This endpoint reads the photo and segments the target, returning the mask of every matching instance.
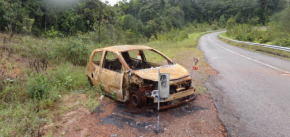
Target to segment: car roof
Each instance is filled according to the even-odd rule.
[[[107,50],[117,52],[122,52],[136,50],[153,49],[153,48],[147,46],[135,45],[121,45],[117,46],[113,46],[102,48],[105,50]]]

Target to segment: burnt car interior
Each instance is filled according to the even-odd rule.
[[[114,71],[121,73],[122,67],[122,65],[117,55],[111,52],[107,51],[106,50],[105,57],[103,63],[103,68]]]
[[[133,50],[135,51],[130,51],[122,52],[121,54],[128,65],[131,69],[136,70],[149,68],[153,68],[168,65],[173,65],[173,63],[169,60],[157,52],[156,52],[153,50]]]

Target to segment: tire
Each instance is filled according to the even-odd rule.
[[[141,108],[142,106],[142,99],[140,95],[136,92],[132,92],[134,93],[131,93],[130,98],[130,103],[133,107],[137,108]]]

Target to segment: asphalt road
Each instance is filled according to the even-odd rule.
[[[215,102],[218,112],[218,116],[227,129],[229,136],[238,136],[249,137],[258,136],[262,137],[271,136],[279,137],[286,136],[290,136],[290,61],[267,55],[250,51],[229,45],[225,43],[217,38],[219,32],[202,36],[199,42],[199,48],[206,53],[205,54],[207,60],[213,68],[220,73],[217,75],[212,75],[205,84],[205,86],[211,94]]]

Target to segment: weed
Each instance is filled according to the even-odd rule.
[[[105,92],[103,88],[101,82],[99,85],[99,89],[98,87],[97,92],[101,95],[105,95]]]
[[[117,100],[116,95],[113,91],[111,94],[111,95],[114,100]]]
[[[75,126],[75,131],[80,131],[81,129],[81,128],[79,124],[76,128]]]
[[[87,131],[84,136],[86,137],[90,136],[90,135]]]
[[[60,126],[59,122],[58,124],[55,125],[56,128],[59,128]]]
[[[87,101],[87,107],[91,113],[92,114],[93,113],[95,109],[99,104],[96,100],[97,99],[89,98]]]
[[[37,75],[28,78],[27,91],[29,92],[29,96],[32,98],[37,98],[39,100],[43,98],[45,94],[46,95],[48,94],[47,90],[51,88],[50,82],[47,76],[48,75],[40,74],[35,74]]]

